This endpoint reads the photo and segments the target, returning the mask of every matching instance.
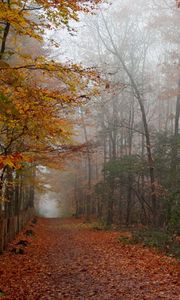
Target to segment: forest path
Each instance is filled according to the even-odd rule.
[[[32,227],[29,224],[28,228],[33,228],[35,235],[27,239],[31,242],[25,249],[25,253],[21,255],[13,253],[9,251],[0,256],[0,288],[6,295],[1,299],[18,300],[63,299],[72,300],[76,299],[111,300],[159,300],[163,299],[176,300],[180,300],[180,288],[178,285],[178,265],[176,260],[156,253],[155,251],[136,245],[124,245],[118,242],[119,232],[113,232],[95,231],[82,224],[75,220],[45,219],[39,219],[37,224]],[[15,240],[25,239],[23,232]]]

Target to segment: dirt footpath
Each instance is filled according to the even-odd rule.
[[[38,219],[37,224],[29,224],[26,229],[32,230],[35,234],[27,237],[24,233],[20,234],[7,252],[0,256],[0,299],[19,300],[46,300],[50,299],[85,300],[91,299],[96,300],[159,300],[163,299],[174,300],[180,300],[180,282],[178,276],[178,262],[174,259],[159,254],[155,251],[136,245],[123,245],[118,240],[119,232],[111,232],[95,231],[85,225],[73,220],[45,219]],[[17,246],[17,242],[21,240],[25,240],[29,242],[28,246],[23,245]],[[16,253],[14,248],[23,248],[22,254]]]

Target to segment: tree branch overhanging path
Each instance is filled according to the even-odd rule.
[[[84,98],[89,98],[93,90],[88,88],[89,81],[95,82],[96,73],[91,69],[87,69],[80,65],[64,62],[53,61],[43,47],[48,40],[45,36],[48,31],[65,28],[70,32],[74,29],[70,25],[70,21],[79,21],[79,12],[90,13],[103,1],[50,1],[14,1],[8,0],[0,2],[0,107],[1,111],[0,118],[0,241],[0,253],[6,248],[8,243],[24,225],[34,212],[35,178],[37,171],[36,167],[40,165],[47,167],[47,163],[61,167],[64,157],[83,148],[82,144],[74,145],[70,138],[73,134],[72,115],[73,106],[81,105]],[[13,225],[9,226],[10,219],[13,220]]]

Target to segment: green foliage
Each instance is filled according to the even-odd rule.
[[[159,250],[164,252],[170,255],[176,256],[176,257],[180,258],[180,242],[172,235],[167,232],[150,230],[143,229],[145,230],[137,230],[133,232],[131,243],[140,243],[144,245],[145,246],[158,248]]]
[[[29,229],[30,230],[26,230],[25,234],[27,235],[25,236],[34,236],[34,234],[33,230]]]
[[[106,185],[109,184],[110,188],[115,187],[114,184],[117,185],[121,184],[121,185],[125,187],[128,186],[129,189],[129,183],[133,184],[134,181],[137,177],[138,176],[143,173],[145,174],[147,173],[147,169],[146,162],[142,160],[139,156],[135,155],[131,155],[129,156],[124,156],[121,158],[115,160],[111,160],[105,164],[104,169],[105,177],[106,181]]]
[[[130,155],[132,156],[124,156],[121,158],[115,160],[111,160],[107,163],[106,164],[104,168],[104,171],[107,175],[109,177],[119,178],[122,175],[135,175],[145,170],[145,165],[143,161],[139,157],[135,155]]]
[[[173,158],[174,152],[174,147],[175,147],[180,150],[180,135],[176,137],[173,135],[168,136],[167,133],[160,133],[162,134],[157,134],[155,144],[154,155],[155,165],[155,169],[156,175],[164,186],[169,190],[173,190],[175,188],[172,184],[174,179],[174,176],[179,177],[180,177],[180,168],[176,170],[172,167],[172,164],[174,157]],[[180,166],[180,162],[178,157],[177,157],[175,162],[176,166]]]
[[[111,186],[111,182],[104,181],[106,182],[100,182],[95,185],[94,190],[97,198],[101,199],[101,200],[106,207],[107,204],[109,199],[111,198],[112,194]],[[102,219],[101,222],[103,222]],[[104,223],[103,226],[105,225]]]
[[[102,220],[100,221],[99,221],[91,223],[91,224],[90,228],[95,231],[107,231],[112,230],[112,231],[117,229],[116,226],[112,225],[114,224],[110,225],[107,225],[107,224],[106,220]]]
[[[106,183],[102,182],[99,182],[95,185],[94,190],[95,188],[95,193],[98,195],[102,195],[106,192],[107,188],[107,187]]]
[[[94,222],[93,224],[92,222],[92,229],[96,231],[100,231],[104,230],[104,227],[103,223],[98,222]]]
[[[164,249],[167,243],[170,243],[171,239],[168,234],[167,234],[163,232],[146,230],[138,230],[133,232],[133,241],[136,243],[142,243],[146,246],[159,247],[163,249]]]
[[[121,236],[123,237],[119,237],[118,240],[120,242],[124,244],[125,245],[132,244],[133,243],[131,238],[129,237]]]
[[[17,111],[15,107],[9,98],[6,96],[0,91],[0,100],[1,114],[5,117],[11,116],[12,118],[12,114],[17,114]]]
[[[4,297],[5,295],[5,294],[0,288],[0,297]]]
[[[172,195],[167,201],[168,208],[167,210],[168,228],[170,232],[174,232],[180,235],[180,190],[179,190],[172,194]]]

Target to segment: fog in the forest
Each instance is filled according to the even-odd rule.
[[[167,299],[179,299],[178,270],[180,254],[180,0],[42,0],[0,0],[0,298],[9,299]]]
[[[92,67],[98,74],[96,84],[92,83],[97,91],[78,109],[73,113],[72,118],[78,122],[74,132],[74,140],[86,144],[85,151],[73,155],[62,171],[49,170],[52,190],[42,193],[41,198],[45,198],[45,203],[40,210],[46,216],[48,211],[55,211],[55,216],[69,212],[79,216],[84,215],[88,219],[95,216],[109,224],[115,222],[129,225],[134,223],[149,224],[153,223],[159,226],[165,226],[171,220],[173,212],[179,207],[179,180],[180,176],[179,137],[179,121],[180,107],[179,90],[180,86],[179,73],[179,54],[180,20],[179,11],[173,0],[147,1],[113,0],[110,4],[102,4],[95,15],[80,15],[80,22],[75,26],[77,31],[72,33],[54,31],[53,38],[60,44],[60,48],[54,48],[49,54],[52,58],[81,64],[86,67]]]

